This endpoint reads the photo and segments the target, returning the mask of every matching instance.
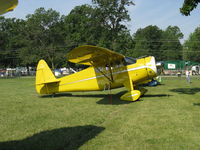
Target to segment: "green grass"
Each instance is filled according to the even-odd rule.
[[[158,150],[172,149],[189,150],[196,150],[200,148],[200,82],[199,77],[193,78],[191,84],[187,83],[185,78],[180,78],[163,78],[162,85],[155,87],[148,87],[148,92],[139,101],[131,103],[119,100],[119,97],[125,92],[125,88],[112,90],[113,100],[111,101],[108,95],[109,92],[83,92],[60,94],[54,97],[48,96],[41,97],[36,93],[34,85],[34,78],[0,79],[0,150],[6,149],[11,150],[15,149],[20,150],[65,150],[67,149],[72,150],[79,149],[86,150],[90,149],[109,150],[135,149]]]

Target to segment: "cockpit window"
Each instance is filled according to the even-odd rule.
[[[133,64],[136,63],[136,59],[129,57],[125,57],[125,61],[127,65]]]

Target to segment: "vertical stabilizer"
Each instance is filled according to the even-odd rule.
[[[52,91],[49,86],[49,84],[54,83],[55,83],[59,82],[59,80],[55,78],[55,77],[51,70],[47,64],[44,60],[40,60],[37,66],[36,75],[36,89],[39,94],[49,94],[53,93],[49,91]]]

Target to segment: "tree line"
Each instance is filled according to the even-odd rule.
[[[0,17],[0,68],[22,66],[35,66],[40,59],[45,59],[52,68],[62,67],[70,64],[66,59],[66,54],[72,49],[80,45],[94,45],[107,48],[128,56],[137,58],[150,55],[155,56],[158,61],[171,60],[187,60],[200,62],[200,27],[197,28],[182,45],[180,41],[183,37],[183,34],[177,26],[169,26],[164,30],[163,30],[156,26],[151,25],[137,30],[135,34],[131,34],[125,23],[131,20],[128,11],[128,7],[131,7],[135,4],[130,0],[112,0],[108,1],[98,0],[92,0],[92,5],[83,5],[74,7],[68,15],[61,15],[56,11],[52,9],[45,10],[44,8],[37,8],[33,14],[26,15],[26,19],[6,18]]]

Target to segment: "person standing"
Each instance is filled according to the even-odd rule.
[[[186,79],[188,83],[191,83],[190,75],[190,71],[188,70],[186,70]]]

